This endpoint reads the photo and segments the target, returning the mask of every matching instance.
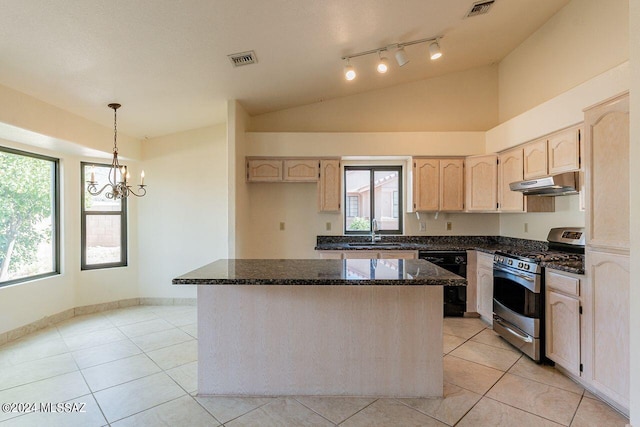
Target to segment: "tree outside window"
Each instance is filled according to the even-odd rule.
[[[0,286],[59,273],[59,242],[58,159],[6,148],[0,146]]]
[[[401,200],[402,172],[402,166],[345,166],[345,234],[367,234],[371,232],[373,218],[376,220],[380,234],[402,234]]]

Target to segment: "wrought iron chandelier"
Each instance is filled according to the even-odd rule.
[[[87,190],[91,195],[96,196],[101,194],[106,190],[105,196],[109,199],[121,199],[133,195],[139,197],[146,195],[146,186],[144,183],[144,171],[141,172],[141,179],[138,188],[138,192],[134,191],[129,183],[130,175],[126,166],[121,166],[118,159],[117,134],[117,109],[122,106],[116,103],[112,103],[107,106],[114,110],[114,135],[113,158],[109,172],[108,177],[109,182],[98,190],[94,172],[91,172],[91,176],[89,181],[87,181]]]

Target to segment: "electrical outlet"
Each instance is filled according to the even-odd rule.
[[[426,223],[424,222],[419,222],[419,231],[426,231]]]
[[[331,222],[326,222],[326,231],[331,231],[332,227],[332,226]]]
[[[448,221],[446,223],[446,229],[447,231],[451,231],[452,229],[452,222]]]
[[[280,222],[279,224],[279,228],[281,231],[285,230],[285,222]]]
[[[528,223],[524,223],[524,232],[527,233],[528,233]]]

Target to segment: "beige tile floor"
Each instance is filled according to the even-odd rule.
[[[537,365],[514,350],[478,319],[447,318],[444,322],[444,340],[445,397],[438,399],[385,399],[353,397],[246,397],[197,397],[197,347],[196,308],[187,306],[137,306],[74,318],[49,329],[37,332],[0,347],[0,403],[25,403],[68,402],[82,408],[82,412],[61,413],[49,412],[0,412],[0,426],[8,426],[221,426],[492,426],[626,426],[626,419],[551,367]]]

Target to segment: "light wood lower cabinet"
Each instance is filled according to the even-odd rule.
[[[546,356],[557,364],[576,376],[580,376],[581,353],[580,348],[580,290],[581,278],[576,275],[551,269],[545,269],[546,292],[545,297],[545,337]]]
[[[418,251],[389,251],[387,250],[383,251],[361,250],[350,250],[348,251],[318,251],[321,259],[327,259],[418,259]]]
[[[477,252],[477,268],[476,273],[477,295],[477,311],[481,318],[490,324],[493,324],[493,255],[482,252]]]
[[[584,375],[598,393],[611,400],[628,414],[630,386],[629,378],[630,372],[629,342],[630,338],[630,291],[629,258],[628,254],[615,254],[587,249],[586,255],[589,283],[585,290],[585,302],[583,308],[583,318],[584,322],[582,354]]]

